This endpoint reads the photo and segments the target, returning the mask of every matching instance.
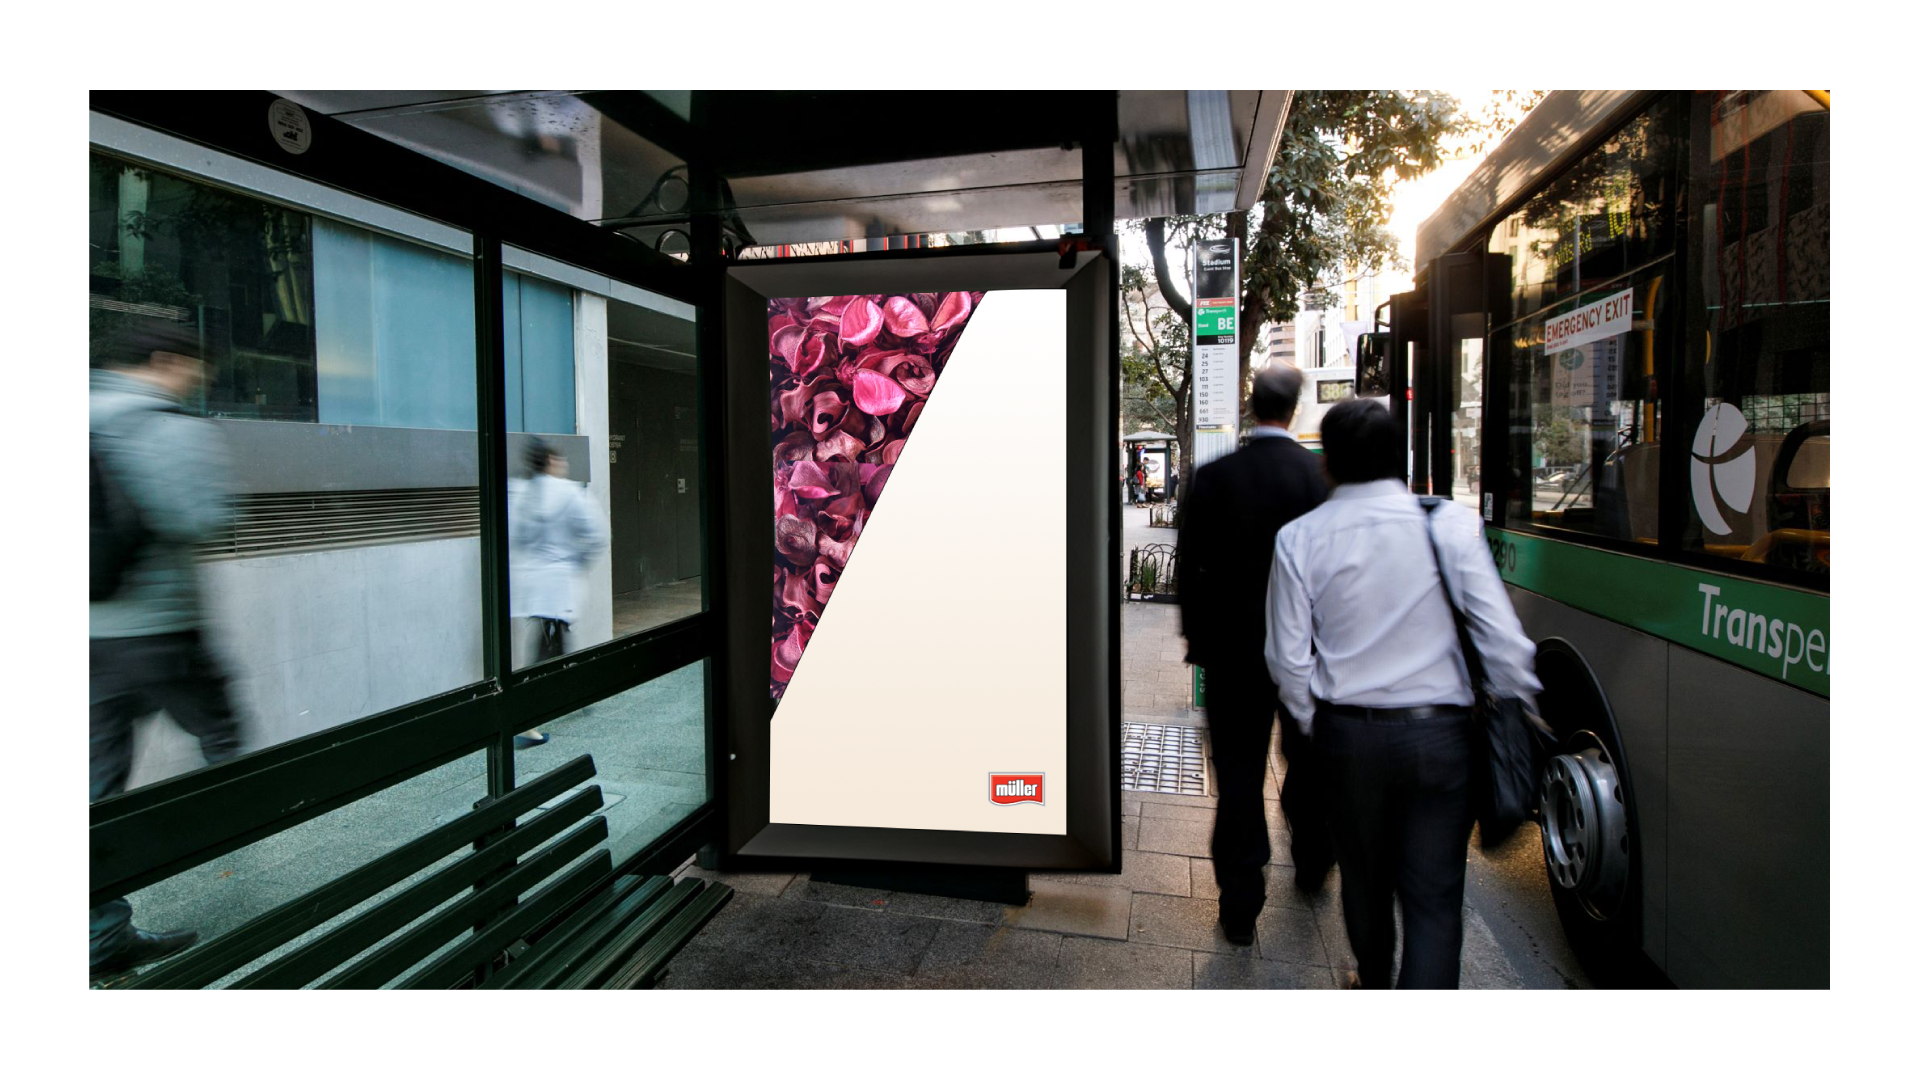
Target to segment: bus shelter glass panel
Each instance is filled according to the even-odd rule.
[[[510,249],[504,295],[509,427],[509,598],[516,669],[702,612],[699,394],[692,307],[568,265]]]
[[[1691,335],[1685,406],[1689,447],[1689,511],[1683,535],[1684,548],[1742,563],[1780,568],[1825,588],[1830,568],[1830,126],[1828,110],[1805,91],[1719,91],[1693,95],[1696,283],[1705,332]]]
[[[134,925],[149,930],[194,930],[206,941],[315,890],[467,812],[487,796],[485,753],[478,751],[194,867],[128,896]],[[322,935],[434,873],[467,853],[463,848],[292,940],[286,945],[212,985],[219,987]],[[461,893],[445,902],[453,904],[468,894]]]
[[[190,176],[96,151],[90,157],[90,427],[95,437],[95,551],[123,550],[90,602],[93,799],[346,723],[482,679],[472,273],[467,255],[219,185],[223,158],[206,158],[206,175]]]
[[[535,777],[584,753],[593,757],[609,823],[610,848],[617,862],[636,853],[703,805],[711,794],[707,767],[708,661],[702,660],[541,725],[546,742],[530,746],[522,738],[515,759],[517,783],[523,786]]]

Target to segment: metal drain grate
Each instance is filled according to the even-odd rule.
[[[1204,728],[1183,726],[1125,723],[1122,730],[1121,785],[1124,790],[1204,796],[1209,794],[1203,742]]]

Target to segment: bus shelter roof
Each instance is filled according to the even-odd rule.
[[[1144,431],[1125,436],[1122,442],[1133,443],[1156,442],[1170,442],[1177,441],[1176,436],[1155,431]]]
[[[1116,219],[1248,209],[1257,199],[1274,156],[1292,91],[876,92],[680,91],[293,91],[276,92],[302,105],[573,215],[669,251],[671,235],[688,228],[688,163],[701,162],[720,177],[725,220],[742,247],[1074,224],[1082,220],[1082,147],[1089,131],[1112,130]]]

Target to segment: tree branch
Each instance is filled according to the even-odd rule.
[[[1172,312],[1188,325],[1192,324],[1191,304],[1174,290],[1166,257],[1165,218],[1150,218],[1145,223],[1145,234],[1152,257],[1155,279],[1164,300]]]

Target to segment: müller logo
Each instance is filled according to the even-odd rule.
[[[1007,805],[1026,802],[1044,805],[1044,773],[1022,774],[990,773],[990,799],[996,805]]]

